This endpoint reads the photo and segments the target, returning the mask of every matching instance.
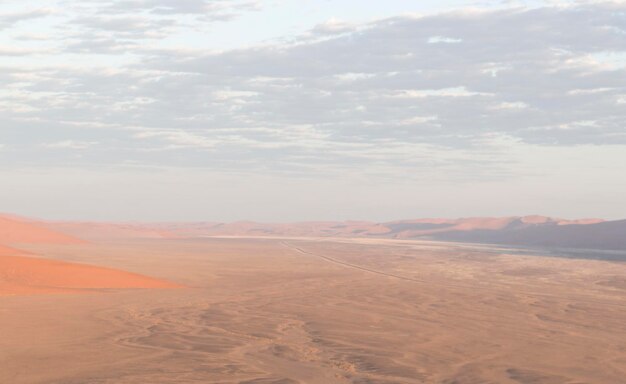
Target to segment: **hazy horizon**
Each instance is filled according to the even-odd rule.
[[[392,223],[406,221],[408,222],[418,220],[444,220],[455,221],[459,220],[486,219],[523,218],[541,217],[554,220],[562,220],[566,222],[572,222],[584,220],[599,220],[603,222],[612,221],[619,221],[626,220],[623,218],[610,219],[599,217],[565,217],[549,216],[538,214],[517,214],[502,216],[486,216],[482,215],[472,216],[430,216],[398,217],[389,219],[377,220],[364,218],[360,219],[344,218],[346,219],[331,219],[280,221],[270,221],[246,219],[245,218],[232,220],[214,220],[210,218],[205,219],[187,220],[164,220],[116,219],[112,218],[97,219],[85,217],[70,218],[56,217],[34,216],[23,215],[18,212],[0,212],[0,216],[11,219],[12,218],[19,220],[32,220],[46,222],[88,223],[119,224],[166,224],[213,223],[220,223],[231,224],[240,223],[277,224],[320,223],[324,222],[331,223],[338,223],[359,222],[377,224]]]
[[[284,0],[280,1],[124,0],[70,2],[38,0],[26,3],[10,0],[0,4],[0,58],[2,94],[0,101],[0,212],[54,220],[142,221],[239,221],[285,222],[325,220],[360,220],[383,221],[427,217],[525,216],[535,214],[564,218],[626,219],[626,129],[626,1],[412,1],[360,2],[353,0],[326,2]]]

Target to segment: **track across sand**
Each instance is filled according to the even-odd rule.
[[[428,281],[423,279],[409,277],[382,271],[343,261],[324,255],[308,251],[283,241],[280,244],[294,251],[307,255],[322,259],[328,262],[342,266],[363,271],[374,274],[412,282],[436,285],[448,288],[455,288],[477,290],[483,289],[488,291],[494,288],[473,284],[471,285]],[[559,295],[541,292],[537,292],[522,290],[517,290],[515,293],[519,295],[533,296],[538,298],[562,300],[564,298]],[[622,304],[606,301],[600,301],[594,298],[589,298],[577,297],[575,300],[581,303],[600,305],[604,305],[621,308],[626,308],[626,304]]]
[[[371,273],[403,280],[412,281],[422,283],[427,283],[427,281],[420,279],[416,278],[412,278],[394,274],[372,269],[368,268],[358,265],[338,260],[337,259],[303,250],[303,249],[289,244],[285,242],[281,242],[281,244],[287,247],[300,253],[309,255],[320,258],[333,263],[352,268],[364,271]]]

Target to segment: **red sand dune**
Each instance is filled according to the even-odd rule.
[[[118,223],[77,222],[49,222],[43,224],[49,229],[69,234],[80,238],[94,241],[104,239],[146,238],[154,239],[165,238],[176,238],[177,235],[157,224]]]
[[[567,220],[536,215],[531,216],[515,217],[504,217],[498,218],[486,217],[451,219],[444,219],[436,218],[398,221],[385,224],[394,227],[392,226],[402,225],[404,229],[394,232],[395,237],[400,238],[414,238],[428,236],[438,236],[444,234],[458,232],[467,232],[500,231],[504,232],[532,227],[538,227],[547,228],[553,225],[565,226],[570,225],[588,225],[601,223],[605,221],[601,219],[589,219]],[[433,227],[424,227],[424,225],[433,225]],[[412,223],[414,228],[411,228]]]
[[[27,253],[4,246],[0,246],[0,295],[40,294],[82,292],[98,289],[158,288],[174,288],[181,287],[176,284],[132,273],[106,268],[44,259],[28,256]]]
[[[0,244],[38,243],[59,244],[74,244],[85,243],[83,241],[71,236],[55,231],[51,230],[36,222],[0,214]]]
[[[507,233],[535,227],[549,230],[552,226],[591,225],[603,222],[599,219],[590,219],[570,220],[534,215],[535,216],[487,217],[475,217],[455,219],[435,218],[427,218],[379,223],[363,221],[349,221],[337,222],[329,221],[282,223],[261,223],[246,221],[227,223],[204,222],[184,223],[152,223],[148,224],[136,223],[127,224],[113,223],[48,223],[48,228],[91,240],[102,238],[134,237],[149,238],[181,238],[215,236],[296,236],[397,238],[401,239],[424,238],[436,239],[449,234],[463,233],[464,239],[470,241],[473,234],[482,234],[486,231],[490,232]]]
[[[453,227],[455,231],[456,230],[470,231],[480,229],[485,229],[496,230],[501,229],[505,227],[511,223],[516,218],[508,217],[503,218],[476,218],[460,219],[457,224]]]
[[[146,229],[159,230],[163,233],[167,233],[171,237],[185,238],[190,237],[215,236],[341,236],[372,236],[388,234],[391,230],[382,224],[362,221],[355,221],[335,222],[331,221],[284,223],[261,223],[245,221],[229,223],[199,222],[193,223],[169,223],[136,225]],[[55,229],[62,229],[62,226],[54,225]]]
[[[47,228],[42,224],[33,221],[7,216],[0,216],[0,295],[63,293],[72,292],[77,292],[100,289],[145,288],[175,288],[179,285],[129,272],[106,268],[38,258],[29,253],[2,245],[3,244],[80,244],[85,242],[76,238]]]
[[[584,225],[597,224],[605,222],[603,219],[591,218],[587,218],[589,219],[566,220],[560,220],[557,225]]]
[[[12,248],[6,246],[0,245],[0,257],[5,256],[27,256],[32,255],[26,252]]]

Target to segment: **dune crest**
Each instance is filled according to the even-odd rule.
[[[92,290],[144,288],[179,288],[177,284],[128,272],[107,268],[44,259],[28,256],[24,252],[6,247],[0,245],[0,296],[7,295],[30,294],[43,294],[85,292]]]
[[[51,244],[77,244],[84,243],[84,241],[69,235],[49,229],[36,222],[7,215],[0,215],[0,244],[38,243]]]
[[[85,292],[92,290],[141,288],[176,288],[181,286],[173,283],[133,273],[107,268],[66,262],[39,258],[28,252],[16,249],[2,244],[80,244],[85,242],[74,237],[55,231],[46,228],[36,222],[5,216],[0,216],[0,296],[26,294],[43,294]]]

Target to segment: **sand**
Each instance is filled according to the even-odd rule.
[[[63,244],[76,244],[85,242],[77,238],[64,233],[48,229],[40,223],[33,221],[5,215],[0,215],[0,244],[26,243]]]
[[[87,244],[32,244],[24,248],[42,257],[124,270],[169,280],[188,287],[183,289],[119,290],[84,294],[0,296],[0,383],[124,384],[139,383],[521,383],[622,383],[626,373],[626,266],[622,263],[512,255],[489,248],[437,242],[414,242],[366,239],[281,239],[209,238],[201,239],[113,239]]]
[[[119,270],[51,260],[44,260],[33,257],[7,255],[7,249],[0,247],[0,296],[11,295],[36,294],[73,293],[86,292],[94,290],[119,289],[133,289],[142,288],[146,289],[169,288],[180,288],[180,285],[169,282]]]
[[[97,290],[124,289],[149,289],[177,288],[181,286],[174,283],[120,270],[40,258],[34,253],[0,244],[0,296],[44,294],[81,293]],[[16,244],[20,247],[36,244],[49,246],[53,244],[69,246],[87,243],[83,240],[57,231],[46,228],[43,224],[38,222],[14,217],[0,216],[0,242],[5,243]]]

